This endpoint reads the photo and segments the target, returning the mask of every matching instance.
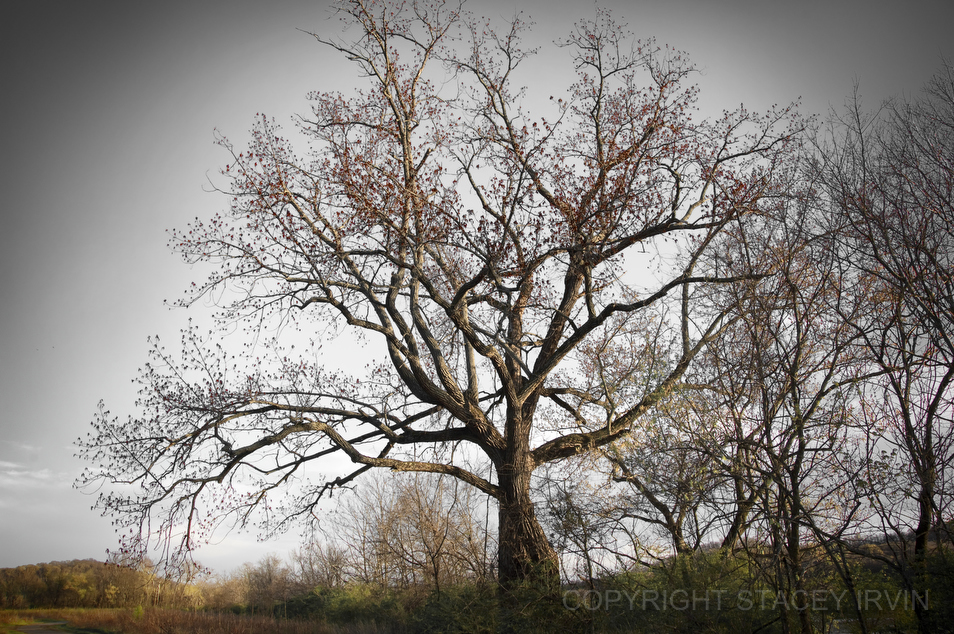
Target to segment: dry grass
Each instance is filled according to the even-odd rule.
[[[390,631],[386,627],[373,624],[332,625],[308,621],[282,620],[260,616],[241,616],[230,614],[195,613],[173,610],[151,609],[140,611],[128,609],[111,610],[103,609],[76,609],[72,610],[22,610],[0,611],[0,632],[12,631],[14,626],[47,619],[69,621],[70,630],[84,634],[386,634]]]
[[[16,627],[16,626],[30,623],[33,619],[25,618],[16,611],[0,610],[0,633],[14,632]]]

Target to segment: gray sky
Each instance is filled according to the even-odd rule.
[[[100,398],[121,419],[133,412],[135,373],[146,359],[146,337],[155,333],[173,343],[189,317],[204,319],[207,307],[169,310],[162,302],[175,299],[200,274],[168,251],[166,230],[225,209],[228,201],[208,185],[229,157],[212,142],[216,128],[241,145],[256,113],[264,112],[291,127],[291,115],[307,111],[306,92],[347,85],[351,67],[296,28],[334,34],[340,24],[329,16],[328,2],[128,2],[0,0],[0,218],[0,567],[78,558],[99,558],[116,545],[109,522],[88,509],[94,500],[70,487],[84,466],[73,457],[75,438],[86,434]],[[949,29],[954,20],[954,5],[948,0],[915,0],[906,3],[859,1],[758,2],[754,0],[615,0],[603,2],[637,34],[686,51],[700,69],[701,105],[712,113],[744,103],[752,111],[802,98],[801,112],[824,114],[830,106],[841,106],[858,80],[866,104],[873,107],[892,94],[915,95],[944,58],[954,59]],[[521,8],[537,23],[533,34],[543,43],[565,35],[575,19],[593,16],[595,4],[584,2],[470,0],[465,7],[492,18],[508,17]],[[297,536],[260,545],[252,535],[232,535],[198,553],[200,561],[222,572],[297,545]],[[555,72],[567,69],[564,51],[546,47],[539,62]]]

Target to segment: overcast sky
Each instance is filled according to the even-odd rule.
[[[212,143],[214,128],[241,143],[256,113],[263,112],[290,126],[292,114],[307,112],[306,92],[346,86],[353,68],[298,29],[334,34],[340,27],[327,2],[169,2],[0,0],[0,215],[0,567],[78,558],[99,558],[116,545],[110,523],[89,509],[94,499],[71,488],[83,465],[73,457],[75,440],[87,432],[99,400],[122,419],[133,412],[135,373],[146,359],[146,337],[155,334],[173,342],[190,316],[202,319],[208,308],[167,309],[163,300],[176,300],[197,274],[168,250],[166,231],[226,208],[227,200],[208,185],[229,157]],[[628,22],[635,35],[685,50],[700,69],[701,104],[712,112],[744,104],[753,110],[802,98],[801,112],[825,114],[830,106],[841,107],[857,80],[867,106],[895,94],[915,95],[945,57],[954,60],[954,4],[950,0],[898,2],[845,1],[761,2],[753,0],[615,0],[600,3]],[[593,2],[472,0],[465,7],[492,18],[508,17],[521,8],[536,22],[535,37],[544,43],[565,35],[576,18],[594,16]],[[252,535],[232,535],[198,553],[198,560],[222,572],[296,546],[297,536],[260,545]],[[566,65],[566,52],[551,47],[541,51],[555,82]]]

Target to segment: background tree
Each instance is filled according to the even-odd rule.
[[[788,201],[774,215],[766,214],[732,230],[713,266],[765,271],[767,275],[713,291],[715,301],[732,308],[735,318],[704,352],[703,362],[688,373],[684,386],[645,415],[631,435],[602,450],[613,480],[628,486],[614,496],[619,521],[633,522],[632,531],[645,535],[655,528],[669,543],[662,563],[674,561],[677,587],[690,588],[693,562],[703,545],[722,545],[725,558],[741,544],[765,573],[759,581],[787,599],[780,604],[782,631],[813,631],[808,604],[799,602],[810,590],[809,571],[821,559],[812,553],[835,539],[851,521],[853,508],[845,515],[838,493],[855,489],[840,462],[850,445],[853,389],[860,372],[855,329],[843,319],[859,308],[844,288],[839,263],[830,245],[835,235],[827,218],[819,212],[810,188],[794,180]],[[651,381],[651,358],[666,358],[665,347],[650,351],[661,339],[643,335],[643,354],[613,354],[613,347],[633,349],[621,335],[601,351],[593,376],[615,387],[607,392],[620,393],[630,384]],[[591,512],[585,518],[591,522],[599,514]]]
[[[0,608],[65,608],[132,607],[158,603],[160,599],[163,606],[184,607],[195,607],[198,598],[195,588],[181,578],[166,578],[162,580],[164,591],[161,595],[156,594],[157,580],[142,564],[136,567],[116,556],[111,556],[109,561],[79,560],[46,563],[0,570]]]
[[[634,521],[654,527],[668,539],[671,549],[663,550],[664,554],[686,555],[700,548],[704,539],[711,538],[713,525],[719,518],[707,509],[706,499],[720,486],[708,454],[693,441],[704,437],[710,421],[699,420],[685,401],[694,397],[686,390],[669,400],[644,420],[638,431],[632,437],[614,445],[604,454],[609,462],[613,481],[627,484],[628,492],[625,496],[624,516]]]
[[[618,506],[610,496],[612,492],[605,486],[593,481],[592,472],[584,472],[581,477],[580,468],[588,466],[570,462],[567,467],[547,476],[545,487],[546,526],[552,543],[561,557],[561,572],[564,579],[573,582],[577,580],[583,580],[590,589],[596,589],[599,578],[619,568],[623,558],[628,565],[637,560],[634,554],[639,552],[637,548],[627,548],[630,544],[620,544],[615,534],[619,528]]]
[[[581,518],[581,526],[602,516],[602,524],[615,517],[616,528],[628,534],[639,532],[647,525],[657,528],[670,543],[672,548],[655,549],[655,554],[640,548],[628,554],[632,561],[640,561],[643,555],[684,554],[698,547],[706,527],[698,524],[701,499],[711,483],[703,482],[710,471],[707,460],[690,441],[691,434],[702,436],[706,423],[693,415],[689,400],[695,397],[692,388],[675,389],[646,413],[627,436],[600,449],[595,470],[604,472],[610,480],[628,485],[629,491],[616,487],[608,498],[579,491],[591,488],[582,483],[575,485],[575,491],[559,485],[558,503],[570,512],[572,506],[591,509],[592,518]],[[588,379],[585,392],[600,396],[601,401],[592,403],[609,412],[626,408],[630,400],[664,379],[670,361],[678,356],[677,345],[665,314],[647,311],[638,318],[629,317],[614,320],[600,337],[594,337],[579,349],[583,373]],[[596,465],[579,465],[583,479]],[[627,530],[626,523],[644,525]],[[594,498],[589,502],[580,497]]]
[[[239,606],[248,606],[248,586],[246,577],[241,570],[225,573],[219,573],[212,577],[200,580],[196,582],[203,600],[203,606],[208,609],[223,611]]]
[[[387,479],[369,477],[328,517],[322,520],[321,537],[309,548],[309,552],[323,555],[318,562],[323,570],[335,573],[334,582],[314,584],[329,586],[354,581],[386,588],[406,588],[428,586],[438,594],[444,586],[469,582],[484,582],[491,578],[494,541],[486,534],[485,509],[469,489],[462,488],[454,479],[426,474],[413,474]],[[323,572],[320,577],[328,577],[330,572]]]
[[[828,246],[831,236],[829,225],[815,210],[813,197],[793,195],[784,213],[760,231],[741,236],[735,258],[758,257],[772,261],[773,276],[734,289],[742,316],[726,340],[735,345],[736,367],[745,369],[744,374],[720,378],[722,393],[732,394],[743,420],[742,427],[747,433],[736,441],[754,444],[752,471],[759,479],[746,488],[757,493],[758,526],[772,554],[773,584],[778,591],[794,601],[781,603],[783,633],[790,631],[789,619],[797,620],[800,632],[814,632],[807,600],[810,552],[818,549],[816,526],[828,526],[840,518],[839,509],[830,508],[833,496],[847,485],[836,462],[848,444],[851,386],[859,379],[854,343],[858,333],[838,317],[853,310],[853,305],[846,308],[838,263]],[[744,389],[731,390],[732,383]],[[754,247],[756,239],[764,248]]]
[[[319,586],[326,587],[336,587],[344,584],[347,578],[348,558],[345,549],[339,544],[326,542],[319,540],[311,540],[302,547],[292,552],[291,557],[294,566],[296,582],[299,588],[299,595],[308,592]]]
[[[313,93],[312,113],[299,126],[311,153],[301,159],[274,123],[262,116],[253,128],[250,148],[241,152],[222,139],[233,159],[223,172],[232,198],[231,211],[174,234],[173,245],[190,262],[212,262],[217,268],[186,303],[207,295],[221,301],[220,324],[244,322],[254,334],[281,324],[265,358],[237,358],[188,329],[179,358],[158,346],[141,375],[140,415],[126,422],[101,411],[82,452],[95,466],[80,481],[125,484],[100,498],[99,506],[131,531],[128,547],[142,550],[149,535],[182,536],[169,555],[184,556],[224,513],[243,523],[264,507],[269,531],[308,514],[322,495],[373,467],[445,474],[492,496],[498,507],[499,579],[506,584],[534,577],[553,589],[558,579],[556,556],[539,524],[531,494],[531,476],[540,466],[591,451],[627,436],[636,420],[675,389],[696,355],[725,328],[730,315],[707,300],[708,288],[758,276],[762,271],[719,271],[703,256],[719,244],[725,230],[774,205],[798,124],[789,108],[758,115],[741,109],[707,122],[693,117],[697,91],[685,83],[694,69],[680,53],[635,41],[603,12],[579,23],[562,45],[578,78],[565,95],[531,108],[516,79],[530,54],[519,47],[525,25],[518,19],[499,31],[444,2],[399,3],[353,0],[337,4],[352,41],[315,37],[353,63],[368,87],[352,96]],[[675,351],[652,383],[604,408],[605,394],[589,385],[576,354],[581,346],[653,308],[666,315]],[[323,366],[313,346],[295,348],[281,339],[308,330],[319,339],[358,334],[384,354],[355,377]],[[340,453],[358,466],[352,473],[311,483],[313,461]],[[294,480],[306,482],[281,503],[273,499]],[[643,252],[660,256],[653,267],[644,266]],[[469,468],[479,458],[491,467]]]
[[[256,565],[246,565],[244,569],[245,582],[247,589],[247,605],[254,610],[266,614],[272,614],[275,608],[282,609],[292,594],[293,588],[292,570],[275,553],[263,556]],[[278,613],[284,615],[284,610]]]
[[[876,519],[874,527],[887,537],[888,558],[882,560],[900,572],[909,590],[925,591],[925,567],[931,531],[946,533],[951,515],[950,465],[954,454],[954,416],[952,408],[952,382],[954,378],[954,131],[954,70],[945,64],[917,100],[888,103],[878,114],[865,113],[857,96],[845,115],[833,121],[830,138],[821,151],[815,168],[831,208],[841,224],[841,252],[846,273],[867,296],[868,311],[845,320],[858,330],[869,362],[879,376],[862,395],[868,424],[863,454],[865,494]],[[920,631],[931,631],[931,614],[916,602]]]

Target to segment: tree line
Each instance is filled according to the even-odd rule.
[[[105,562],[91,559],[44,563],[0,569],[0,609],[67,608],[126,608],[139,606],[174,607],[193,607],[197,605],[198,595],[179,574],[168,575],[148,560],[133,566],[113,558]]]

